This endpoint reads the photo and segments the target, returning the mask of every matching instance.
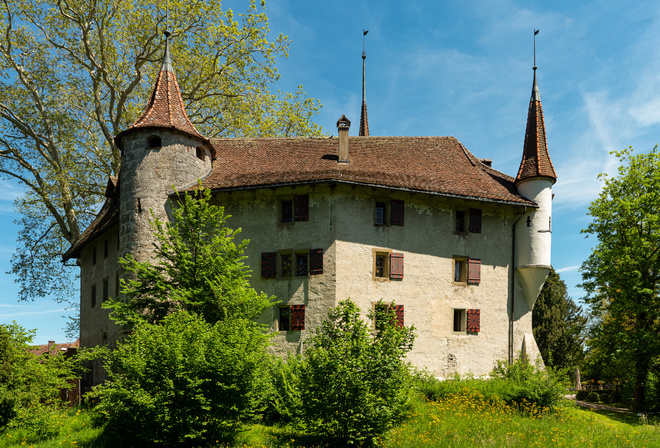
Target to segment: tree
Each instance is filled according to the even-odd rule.
[[[68,387],[67,380],[74,378],[73,364],[63,356],[54,355],[50,353],[40,356],[35,355],[30,351],[35,332],[26,330],[15,322],[9,325],[0,324],[0,432],[11,426],[19,426],[27,428],[39,437],[47,436],[51,430],[55,430],[50,410],[60,404],[60,390]]]
[[[582,309],[568,296],[566,285],[555,270],[551,269],[533,309],[532,322],[534,336],[544,361],[546,365],[559,369],[575,369],[583,357],[584,330],[588,319],[582,315]]]
[[[164,318],[160,325],[140,322],[125,342],[119,343],[116,350],[106,351],[109,380],[95,389],[91,396],[100,400],[94,411],[106,424],[104,431],[115,437],[122,434],[130,434],[132,446],[142,443],[158,443],[164,446],[208,446],[218,439],[231,439],[243,422],[251,418],[257,408],[266,385],[268,356],[267,352],[268,338],[261,326],[247,319],[239,318],[210,324],[196,314],[179,311]]]
[[[586,301],[592,305],[595,315],[603,325],[603,329],[593,334],[589,343],[611,352],[619,348],[620,361],[629,366],[630,378],[634,386],[634,409],[644,409],[649,376],[651,367],[660,355],[660,344],[657,339],[660,332],[660,157],[657,146],[645,154],[634,154],[632,148],[614,152],[621,162],[617,176],[599,175],[605,182],[599,197],[588,208],[593,220],[583,232],[588,235],[595,235],[599,242],[582,266],[583,286],[588,295]]]
[[[327,317],[311,338],[300,368],[301,410],[299,417],[313,433],[331,441],[333,446],[349,444],[354,445],[371,444],[400,418],[407,399],[408,388],[410,384],[409,369],[403,358],[412,348],[414,337],[414,327],[397,326],[394,306],[387,307],[380,303],[369,317],[376,321],[373,328],[361,319],[359,309],[350,299],[341,302],[335,309],[330,310]]]
[[[173,221],[163,222],[157,219],[152,222],[155,237],[153,261],[139,262],[129,254],[119,260],[121,265],[131,274],[127,280],[122,280],[122,292],[125,296],[125,300],[114,299],[104,303],[104,307],[113,309],[111,316],[116,322],[122,324],[144,320],[153,323],[161,322],[166,316],[176,311],[183,310],[199,314],[209,323],[240,318],[255,319],[275,302],[264,293],[258,294],[249,284],[249,271],[242,260],[246,258],[242,253],[250,240],[244,240],[237,246],[233,240],[240,230],[232,230],[225,227],[227,218],[222,207],[211,205],[211,190],[197,190],[195,196],[185,194],[177,195],[177,201],[171,201],[173,212]]]
[[[0,15],[0,174],[24,184],[28,191],[14,204],[21,214],[18,250],[12,259],[12,273],[16,275],[21,288],[19,297],[24,300],[52,295],[57,300],[65,300],[72,295],[71,269],[61,265],[61,256],[93,218],[103,197],[108,176],[119,174],[120,153],[112,138],[136,119],[148,97],[161,62],[164,46],[163,31],[167,26],[171,32],[171,48],[183,97],[190,119],[207,137],[240,136],[318,135],[321,129],[310,121],[320,106],[317,101],[306,97],[301,87],[294,93],[272,92],[272,85],[279,77],[275,64],[277,58],[287,56],[289,42],[284,35],[268,40],[268,22],[262,1],[259,6],[252,0],[245,13],[236,15],[232,10],[222,10],[221,1],[188,2],[173,0],[169,2],[169,24],[166,19],[166,9],[160,1],[60,0],[3,0]]]

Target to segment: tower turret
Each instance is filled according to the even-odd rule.
[[[152,217],[151,212],[160,220],[168,219],[168,198],[174,188],[179,189],[193,184],[210,172],[214,149],[207,138],[199,133],[187,116],[170,55],[169,34],[166,30],[163,62],[155,83],[151,97],[144,111],[131,127],[119,133],[115,138],[115,142],[122,152],[120,176],[120,252],[124,254],[130,252],[139,260],[147,259],[152,250],[153,234],[149,221]]]
[[[538,208],[529,210],[518,222],[516,232],[517,271],[524,288],[528,306],[532,308],[539,294],[551,267],[551,228],[552,206],[552,186],[556,181],[557,176],[549,156],[542,109],[536,74],[537,67],[534,66],[533,88],[528,111],[527,125],[522,159],[515,183],[519,193],[537,204]]]

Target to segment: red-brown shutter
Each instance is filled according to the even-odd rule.
[[[396,327],[400,328],[404,326],[404,306],[402,305],[395,305],[396,321]]]
[[[390,204],[390,225],[395,226],[404,226],[404,217],[405,205],[404,201],[400,200],[392,200]]]
[[[296,331],[305,330],[305,305],[291,305],[291,330]]]
[[[475,284],[480,284],[480,273],[481,259],[468,259],[468,283]]]
[[[481,233],[482,211],[481,209],[470,209],[469,214],[469,233]]]
[[[480,330],[480,309],[467,309],[467,333],[478,333]]]
[[[323,274],[323,248],[317,249],[310,249],[310,274],[313,275]]]
[[[308,195],[299,195],[294,197],[294,221],[309,221],[309,199]]]
[[[403,279],[404,273],[404,253],[390,253],[390,279]]]
[[[262,252],[261,255],[261,278],[275,278],[277,273],[276,263],[277,257],[277,252]]]

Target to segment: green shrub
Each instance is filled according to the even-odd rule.
[[[252,321],[237,319],[210,324],[197,315],[184,312],[178,312],[164,318],[162,325],[140,323],[125,342],[118,344],[117,349],[107,353],[107,368],[110,380],[93,391],[92,397],[100,400],[95,412],[107,423],[106,432],[128,432],[139,442],[161,443],[167,446],[194,446],[206,444],[215,439],[230,440],[243,423],[251,418],[262,397],[267,373],[267,337],[259,326]]]
[[[272,422],[291,423],[300,412],[301,404],[300,369],[302,365],[302,358],[298,356],[291,356],[284,360],[276,357],[270,365],[270,385],[263,414],[266,420]]]
[[[405,411],[411,382],[409,366],[402,359],[412,347],[414,336],[412,327],[397,326],[393,306],[387,308],[379,304],[376,315],[370,315],[375,321],[374,329],[360,318],[360,310],[351,300],[345,300],[328,313],[328,317],[317,329],[311,339],[300,372],[302,407],[298,419],[311,433],[321,437],[333,446],[346,445],[371,444],[400,418]]]

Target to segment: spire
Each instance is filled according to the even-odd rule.
[[[551,179],[555,183],[557,176],[548,152],[545,127],[536,74],[537,67],[533,66],[534,73],[532,93],[529,106],[522,160],[519,169],[515,182],[517,184],[525,180],[538,177],[543,177]]]
[[[366,82],[365,77],[366,53],[364,50],[364,37],[368,32],[368,30],[363,30],[363,51],[362,55],[363,63],[363,72],[362,95],[362,102],[360,122],[359,132],[359,136],[369,136],[369,131],[367,111],[366,96]]]
[[[170,33],[165,30],[165,48],[162,65],[154,86],[152,94],[141,116],[135,121],[131,127],[118,134],[114,139],[120,147],[120,137],[131,130],[139,128],[163,128],[174,129],[185,134],[207,141],[196,129],[187,116],[170,55],[169,40]]]

